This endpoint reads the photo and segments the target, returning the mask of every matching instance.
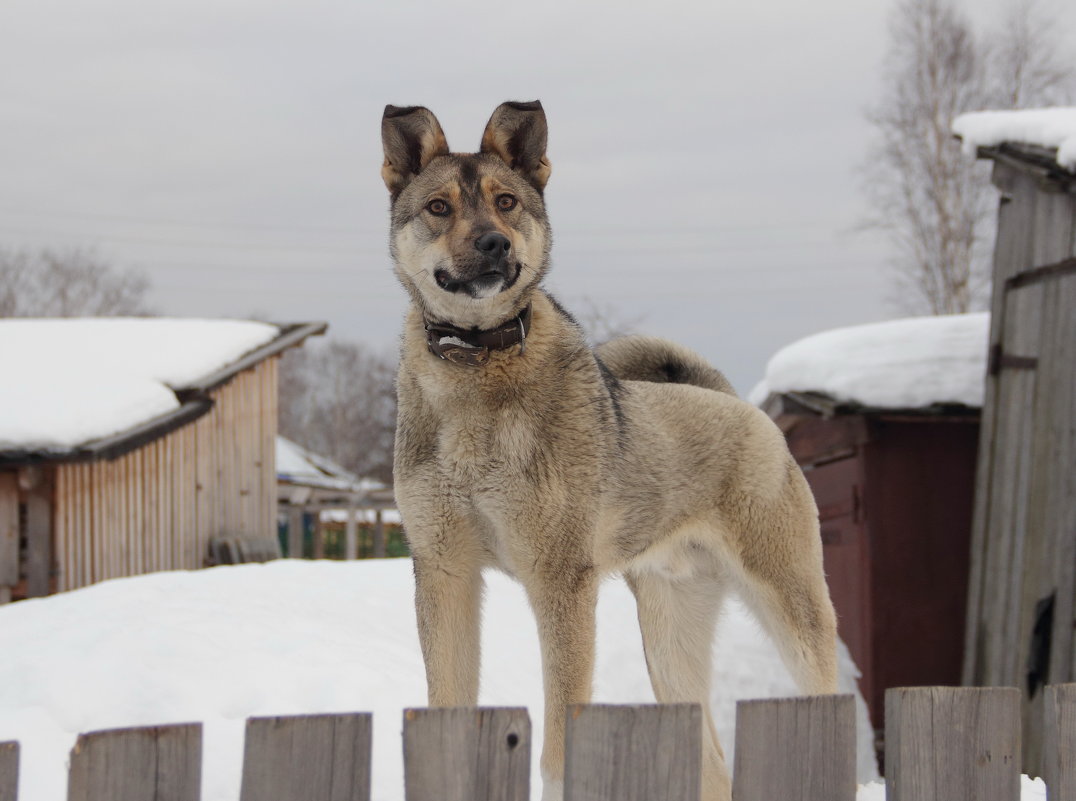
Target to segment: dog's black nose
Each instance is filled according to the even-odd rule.
[[[511,242],[506,236],[496,231],[490,231],[478,237],[475,241],[475,248],[483,253],[486,258],[490,263],[495,264],[506,258],[511,249]]]

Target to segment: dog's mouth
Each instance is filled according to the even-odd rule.
[[[435,271],[434,276],[435,281],[440,288],[451,293],[463,293],[477,299],[500,293],[512,287],[518,279],[522,270],[522,264],[517,262],[500,269],[490,269],[468,278],[456,278],[447,270],[442,268]]]

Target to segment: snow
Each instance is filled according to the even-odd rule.
[[[1064,169],[1076,172],[1076,107],[1055,107],[1038,109],[999,111],[983,111],[960,115],[953,121],[952,131],[962,139],[964,150],[970,155],[975,155],[977,148],[995,146],[1008,142],[1027,144],[1057,150],[1057,162]]]
[[[369,479],[363,479],[327,458],[314,453],[283,437],[278,435],[276,439],[276,471],[279,479],[303,485],[332,489],[352,491],[367,491],[384,488],[385,484]]]
[[[910,409],[939,404],[960,404],[970,407],[982,407],[990,317],[987,313],[910,318],[830,330],[807,337],[780,349],[769,361],[763,380],[750,392],[749,399],[759,405],[771,394],[795,391],[819,393],[838,401],[877,408]]]
[[[148,318],[75,318],[67,319],[0,319],[0,450],[67,451],[91,441],[119,433],[180,407],[173,389],[184,387],[237,360],[240,356],[278,337],[278,327],[246,321]]]
[[[409,559],[346,562],[282,560],[265,564],[220,567],[198,571],[160,573],[105,582],[81,590],[0,607],[0,739],[21,741],[20,797],[32,801],[64,801],[67,758],[77,733],[116,727],[198,721],[204,722],[203,801],[237,801],[239,789],[244,725],[247,716],[366,711],[374,712],[373,800],[402,801],[401,731],[403,708],[425,705],[425,681],[414,619],[412,566]],[[483,705],[526,705],[531,712],[535,743],[541,743],[542,701],[539,652],[534,622],[521,587],[501,574],[488,574],[483,633]],[[735,698],[789,696],[797,692],[774,649],[739,605],[732,603],[722,622],[716,646],[714,713],[730,764],[733,758]],[[599,604],[595,701],[610,703],[653,702],[643,658],[633,598],[621,580],[604,583]],[[865,704],[857,698],[860,781],[875,778]],[[842,691],[854,691],[855,667],[841,646]],[[533,767],[535,798],[539,798],[537,765]]]

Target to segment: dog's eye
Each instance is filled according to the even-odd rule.
[[[445,216],[450,212],[450,208],[444,200],[434,198],[427,203],[425,209],[436,216]]]
[[[496,199],[497,208],[503,211],[508,211],[513,209],[517,204],[517,198],[510,194],[500,194]]]

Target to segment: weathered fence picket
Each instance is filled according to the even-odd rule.
[[[80,735],[71,753],[69,770],[68,801],[200,801],[202,753],[202,724],[179,725],[111,730]]]
[[[886,693],[886,761],[887,801],[951,801],[962,797],[984,801],[1016,801],[1019,797],[1021,722],[1017,688],[894,688]],[[702,715],[698,705],[642,706],[578,706],[567,709],[565,801],[698,801],[700,781]],[[736,801],[850,801],[854,800],[855,726],[852,695],[740,702],[738,706],[733,795]],[[408,709],[404,714],[405,801],[530,801],[531,726],[526,709]],[[241,801],[370,801],[372,715],[356,714],[253,718],[247,722]],[[70,757],[68,801],[200,801],[202,725],[189,724],[96,732],[80,735]],[[1076,801],[1076,684],[1047,686],[1045,695],[1043,776],[1050,801]],[[17,801],[20,752],[17,742],[0,742],[0,801]]]
[[[370,801],[372,729],[372,714],[366,713],[252,718],[247,720],[240,801]]]
[[[1046,686],[1045,698],[1043,764],[1042,774],[1048,788],[1048,801],[1076,801],[1076,684]]]
[[[698,801],[700,790],[701,740],[701,708],[696,704],[673,705],[607,706],[601,705],[569,707],[566,727],[565,801]]]
[[[742,701],[737,704],[733,795],[737,801],[768,801],[773,798],[788,801],[854,801],[856,792],[856,753],[855,703],[852,695]]]
[[[1019,797],[1021,746],[1020,692],[1015,688],[914,687],[888,689],[885,696],[886,782],[887,801],[951,801],[962,797],[982,801],[1016,801]]]
[[[525,708],[432,708],[428,709],[409,709],[404,712],[404,764],[406,801],[529,801],[531,739],[530,718]]]
[[[0,801],[16,801],[18,784],[19,754],[19,745],[15,742],[0,742]]]

